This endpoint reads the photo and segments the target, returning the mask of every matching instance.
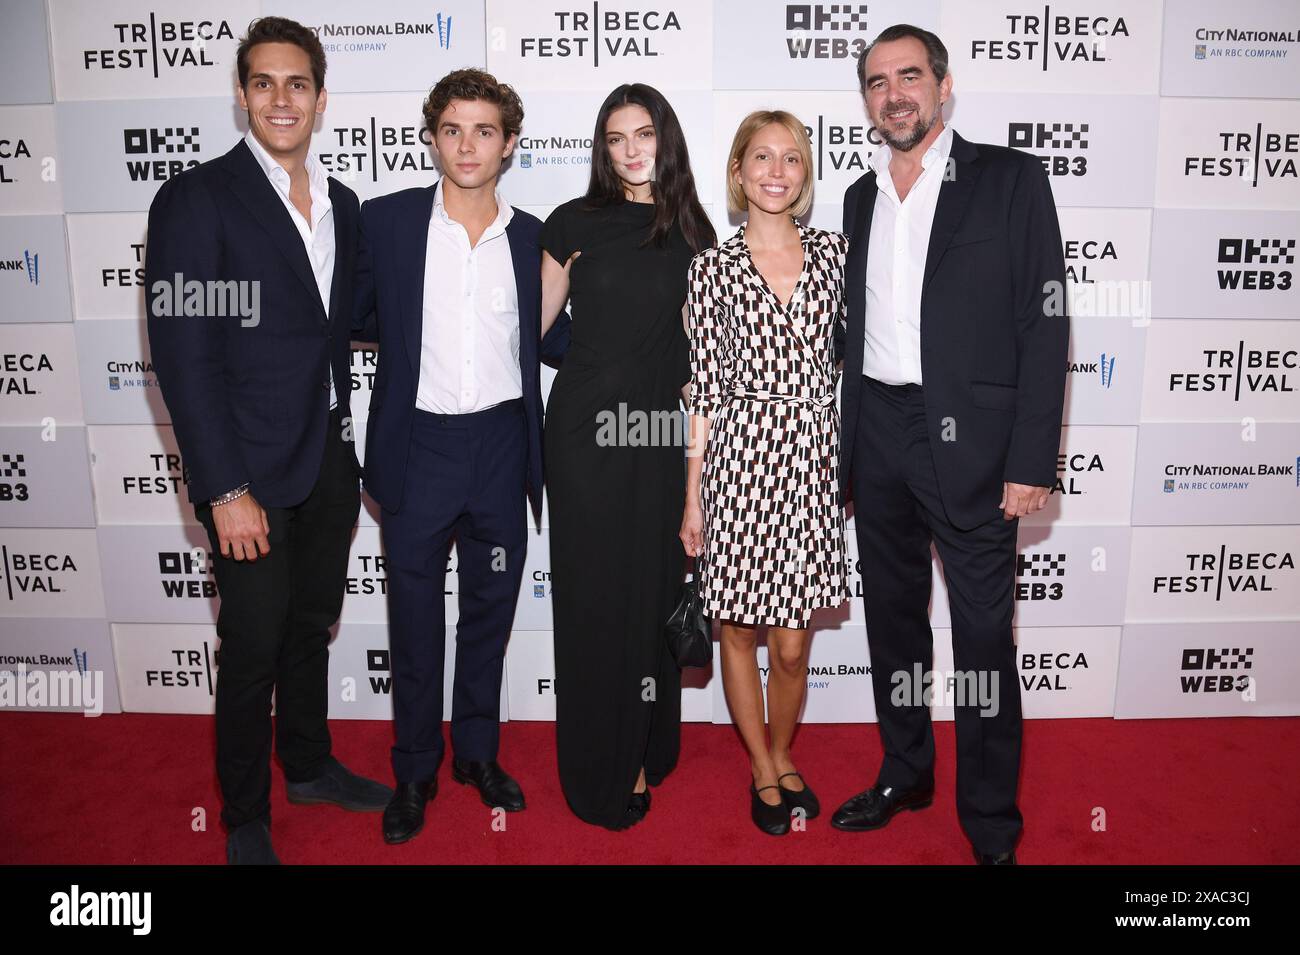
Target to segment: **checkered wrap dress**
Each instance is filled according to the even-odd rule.
[[[733,238],[694,257],[689,273],[688,312],[693,380],[689,411],[712,421],[700,479],[705,543],[697,565],[704,608],[710,617],[736,623],[805,628],[814,609],[841,605],[848,596],[843,518],[838,495],[839,422],[835,399],[834,328],[843,310],[843,280],[847,241],[843,234],[799,226],[805,264],[788,303],[784,308],[754,265],[742,229]]]

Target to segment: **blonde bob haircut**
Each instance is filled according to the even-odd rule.
[[[765,127],[772,124],[778,124],[784,127],[791,133],[805,169],[805,177],[800,193],[788,211],[794,217],[802,216],[811,208],[813,196],[813,163],[811,142],[803,123],[790,113],[783,110],[759,110],[751,113],[743,119],[735,134],[727,162],[727,202],[729,213],[741,213],[747,211],[748,203],[742,188],[735,178],[754,137]]]

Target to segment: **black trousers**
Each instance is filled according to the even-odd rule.
[[[267,509],[270,553],[251,562],[222,557],[209,504],[196,504],[196,514],[207,530],[213,554],[213,568],[220,599],[217,629],[221,642],[216,694],[217,769],[223,802],[222,818],[231,828],[259,818],[270,821],[271,703],[275,691],[275,747],[288,781],[307,781],[321,774],[332,754],[327,718],[329,630],[341,612],[351,538],[360,508],[360,487],[350,448],[342,439],[342,423],[336,409],[331,414],[320,472],[311,494],[295,507]]]
[[[932,541],[941,559],[951,607],[954,670],[977,677],[996,690],[988,707],[973,698],[956,698],[957,804],[960,823],[978,852],[999,853],[1013,849],[1023,827],[1016,800],[1022,734],[1021,705],[1012,631],[1017,521],[1006,521],[1000,516],[974,529],[960,530],[948,522],[939,492],[920,385],[890,386],[865,377],[852,466],[856,529],[860,554],[874,696],[884,752],[877,783],[902,788],[932,785],[935,751],[929,706],[897,688],[913,686],[915,673],[932,669],[933,638],[928,617],[932,575],[930,550]]]

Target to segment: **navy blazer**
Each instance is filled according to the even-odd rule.
[[[358,263],[353,339],[380,344],[367,425],[364,487],[386,511],[397,511],[402,503],[420,367],[427,235],[437,184],[370,199],[361,206],[362,248]],[[537,240],[542,224],[537,218],[516,208],[506,230],[515,278],[520,328],[519,360],[528,439],[526,482],[520,490],[531,495],[536,513],[540,513],[542,484],[542,435],[543,413],[540,385],[541,250]],[[547,337],[548,360],[552,343],[567,340],[567,315],[561,315]]]
[[[307,499],[319,475],[329,417],[329,372],[332,367],[340,414],[348,424],[350,391],[349,338],[360,209],[356,194],[332,177],[327,180],[337,243],[330,301],[323,304],[303,241],[279,195],[243,139],[226,154],[176,175],[161,186],[150,207],[145,262],[145,289],[151,358],[185,464],[190,501],[201,502],[245,484],[262,507],[291,507]],[[239,316],[173,316],[155,291],[156,282],[171,288],[179,274],[182,282],[257,282],[257,322]],[[353,451],[352,466],[361,473]]]
[[[921,364],[927,425],[941,497],[949,519],[958,527],[972,528],[998,516],[1003,481],[1050,488],[1055,483],[1066,375],[1069,329],[1064,303],[1066,274],[1058,220],[1047,175],[1036,157],[1005,147],[972,143],[953,133],[950,171],[941,184],[924,269],[921,303]],[[844,195],[844,230],[850,237],[845,273],[847,325],[843,345],[841,493],[844,501],[851,495],[854,440],[862,392],[865,327],[865,279],[872,217],[878,189],[874,170],[857,180]]]

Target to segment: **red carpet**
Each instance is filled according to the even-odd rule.
[[[833,807],[871,782],[881,754],[875,725],[809,725],[800,729],[795,758],[824,803],[824,814],[802,831],[778,839],[758,833],[748,819],[747,761],[731,727],[686,724],[680,766],[654,794],[651,815],[633,830],[617,834],[582,824],[567,811],[555,775],[552,723],[513,723],[503,725],[502,761],[525,789],[530,809],[506,817],[507,831],[493,831],[491,814],[471,789],[453,784],[445,761],[423,834],[402,847],[383,845],[378,814],[355,814],[331,807],[300,807],[287,804],[280,770],[273,770],[273,835],[282,862],[307,864],[476,863],[814,863],[965,864],[973,861],[957,821],[953,797],[954,751],[952,723],[936,723],[938,798],[931,809],[897,816],[884,830],[866,834],[837,833],[828,823]],[[1017,857],[1025,864],[1294,864],[1300,861],[1300,805],[1295,790],[1300,718],[1139,721],[1066,720],[1026,722],[1021,794],[1026,829]],[[0,713],[0,863],[224,864],[224,844],[213,764],[213,721],[206,717],[130,714],[89,719],[71,714]],[[387,722],[335,721],[335,754],[352,769],[388,782],[391,729]],[[195,807],[206,809],[207,831],[192,831]],[[1096,809],[1105,810],[1105,831],[1093,831]]]

